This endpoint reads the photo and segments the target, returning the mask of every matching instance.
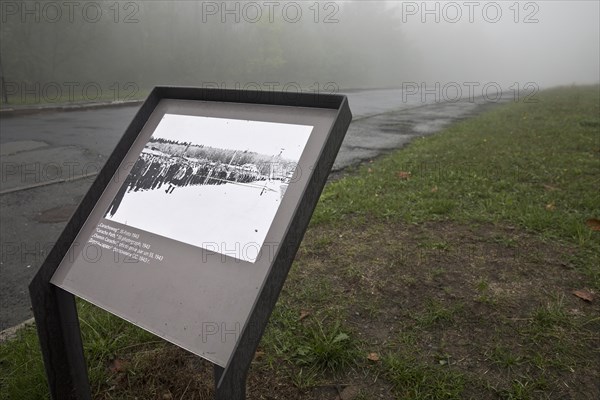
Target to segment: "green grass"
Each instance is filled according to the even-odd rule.
[[[274,366],[276,362],[285,361],[303,368],[304,374],[311,370],[320,373],[336,373],[352,366],[355,362],[358,349],[356,341],[351,332],[347,329],[343,328],[340,320],[321,320],[310,315],[306,319],[300,320],[300,315],[291,308],[284,305],[277,305],[271,323],[264,335],[262,344],[271,356],[270,363]]]
[[[501,345],[497,345],[491,349],[486,355],[491,362],[504,368],[511,368],[517,366],[523,362],[523,358],[510,349]]]
[[[34,327],[29,326],[19,332],[16,339],[9,342],[0,344],[0,398],[8,400],[29,399],[43,399],[48,398],[48,392],[40,350],[36,332]]]
[[[600,201],[598,193],[600,186],[599,166],[600,148],[598,86],[582,88],[563,88],[546,91],[537,104],[517,103],[497,108],[478,117],[450,127],[443,134],[416,140],[406,149],[359,170],[355,175],[331,184],[323,194],[312,220],[312,226],[332,223],[348,216],[366,216],[417,223],[434,220],[452,220],[470,223],[509,223],[539,233],[544,237],[566,241],[579,245],[580,249],[573,259],[592,279],[594,286],[600,290],[600,248],[597,237],[584,223],[590,218],[600,218]],[[399,172],[410,172],[410,179],[399,178]]]
[[[564,296],[561,295],[544,305],[537,308],[533,314],[533,324],[541,330],[547,330],[555,327],[567,325],[569,324],[570,320],[564,305]]]
[[[462,305],[458,304],[448,307],[435,300],[427,300],[425,308],[422,312],[416,313],[414,317],[418,325],[423,328],[429,328],[436,325],[441,326],[453,322],[456,313],[460,312],[461,306]]]
[[[165,343],[153,335],[132,325],[127,322],[83,301],[79,301],[78,306],[84,350],[88,367],[88,371],[93,393],[97,393],[101,390],[106,390],[107,370],[108,363],[122,353],[142,349],[146,346],[161,346]],[[18,338],[0,345],[0,399],[21,400],[48,399],[48,392],[43,365],[36,332],[34,327],[28,327],[18,333]]]
[[[339,388],[351,382],[359,386],[357,399],[403,398],[412,399],[507,399],[590,398],[599,394],[600,369],[598,299],[588,304],[570,294],[576,289],[600,290],[600,233],[585,225],[588,218],[600,218],[600,105],[599,86],[560,88],[541,92],[538,104],[511,103],[451,126],[441,134],[414,141],[410,146],[357,169],[326,186],[268,327],[249,376],[249,398],[334,398]],[[209,393],[210,371],[200,377],[196,358],[86,303],[78,301],[83,337],[93,391],[99,399],[142,398],[187,398],[192,393]],[[0,399],[47,399],[48,395],[35,330],[27,327],[15,340],[0,344]],[[112,360],[125,360],[124,371],[111,371]],[[380,361],[366,359],[371,352],[379,355]]]
[[[0,98],[0,107],[7,108],[28,106],[51,107],[55,106],[78,105],[89,103],[127,101],[144,100],[151,91],[147,89],[141,89],[136,86],[137,85],[117,88],[114,84],[107,86],[98,86],[101,90],[100,94],[96,93],[95,89],[89,89],[89,95],[84,95],[82,86],[76,87],[74,93],[70,93],[68,86],[62,87],[59,96],[54,90],[51,85],[47,87],[41,86],[37,88],[32,85],[26,88],[33,91],[26,95],[20,93],[8,97],[8,102],[5,102],[3,98]],[[25,90],[25,87],[21,89]]]
[[[460,374],[442,365],[437,366],[423,365],[418,360],[392,354],[383,359],[383,365],[386,377],[392,384],[395,392],[398,398],[419,400],[423,399],[462,399],[461,394],[464,384],[464,377]]]

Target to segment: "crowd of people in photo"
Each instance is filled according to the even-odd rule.
[[[176,188],[195,185],[220,185],[228,182],[249,183],[266,179],[254,165],[247,165],[241,166],[226,164],[216,161],[191,159],[179,156],[172,156],[145,148],[134,165],[106,213],[111,216],[115,214],[125,194],[130,191],[163,190],[167,194],[171,194]]]

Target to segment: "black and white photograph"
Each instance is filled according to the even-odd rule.
[[[171,114],[165,114],[135,163],[105,214],[105,218],[182,242],[251,262],[255,261],[287,188],[293,178],[298,161],[312,131],[313,126]]]

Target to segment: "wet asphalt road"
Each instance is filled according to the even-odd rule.
[[[93,175],[100,169],[137,110],[139,105],[66,112],[48,112],[23,116],[3,116],[0,120],[0,151],[1,161],[0,214],[1,221],[0,234],[0,331],[31,318],[27,286],[66,223],[70,215],[94,179]],[[400,90],[371,90],[348,93],[350,105],[354,118],[334,165],[334,170],[338,171],[403,146],[413,138],[433,134],[453,122],[472,116],[493,104],[482,100],[452,102],[423,102],[416,96],[404,99]],[[25,190],[19,189],[74,176],[91,176],[70,182],[57,183]]]

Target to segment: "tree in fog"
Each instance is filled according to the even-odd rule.
[[[219,16],[202,19],[202,2],[190,1],[171,2],[135,2],[135,10],[125,3],[97,2],[102,8],[103,17],[95,23],[82,19],[81,8],[77,8],[72,22],[64,15],[58,22],[50,22],[42,16],[38,23],[32,15],[24,19],[19,15],[7,16],[0,28],[2,43],[0,56],[6,80],[23,84],[58,82],[66,90],[65,83],[74,82],[81,86],[90,82],[98,83],[105,92],[124,95],[124,84],[132,83],[141,90],[162,84],[201,86],[211,82],[229,87],[236,83],[245,84],[253,82],[267,90],[269,82],[287,83],[294,82],[306,88],[331,82],[342,88],[392,86],[401,80],[410,56],[403,41],[398,14],[384,3],[356,2],[341,2],[333,23],[323,23],[326,12],[322,10],[317,24],[304,6],[305,16],[297,23],[285,22],[278,13],[271,23],[265,14],[260,21],[253,23],[242,20],[237,24],[231,17],[223,24]]]

